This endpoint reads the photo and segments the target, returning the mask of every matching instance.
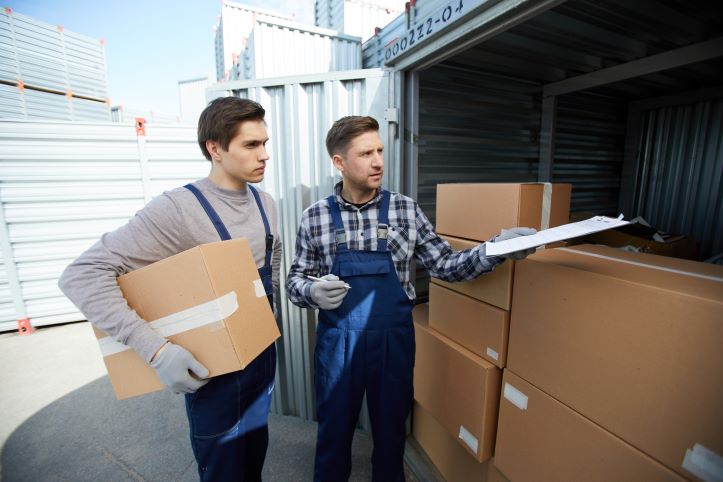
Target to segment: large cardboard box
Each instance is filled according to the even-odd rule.
[[[683,478],[645,454],[592,422],[512,373],[509,369],[505,369],[502,384],[503,395],[500,404],[500,411],[495,458],[495,464],[506,477],[515,482],[549,482],[572,481],[601,482],[682,482]]]
[[[500,369],[456,343],[430,329],[423,316],[418,311],[415,317],[416,359],[414,373],[414,397],[444,428],[450,434],[479,461],[483,461],[492,456],[496,424],[501,374]]]
[[[215,376],[243,369],[281,335],[267,299],[247,239],[236,239],[202,245],[170,257],[119,277],[118,283],[130,307],[170,341],[186,348]],[[164,387],[153,370],[135,351],[124,345],[113,341],[101,331],[96,329],[110,379],[118,398],[123,399],[158,390]]]
[[[430,413],[416,402],[413,407],[412,424],[412,435],[446,481],[451,482],[505,482],[506,479],[493,464],[493,458],[481,463],[474,459],[434,418]]]
[[[509,325],[509,312],[432,283],[429,288],[429,326],[459,344],[497,366],[503,368],[506,362]]]
[[[496,266],[494,270],[481,276],[474,280],[462,282],[449,283],[433,277],[431,282],[466,295],[504,310],[510,310],[512,301],[512,292],[515,261],[507,260]],[[481,243],[473,241],[447,236],[440,236],[448,242],[454,250],[459,251],[472,248]]]
[[[518,375],[573,409],[686,477],[693,477],[701,455],[706,449],[723,456],[723,385],[721,377],[723,358],[723,267],[672,258],[621,251],[605,247],[582,246],[541,251],[517,264],[510,328],[507,367]]]
[[[437,188],[436,209],[436,232],[446,235],[481,241],[486,241],[498,234],[503,229],[519,226],[540,229],[544,225],[552,227],[568,223],[571,192],[571,184],[515,183],[479,183],[463,184],[439,184]]]

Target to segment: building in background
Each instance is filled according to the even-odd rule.
[[[297,22],[289,16],[224,0],[215,30],[216,72],[217,81],[255,79],[357,69],[361,68],[361,39],[330,29]]]
[[[405,1],[401,0],[315,0],[315,24],[320,27],[330,28],[349,35],[361,37],[363,42],[373,36],[377,27],[382,28],[405,11]]]
[[[15,12],[10,7],[0,11],[0,118],[72,120],[110,120],[109,103],[107,97],[107,79],[104,41],[67,31],[61,26],[52,25]]]
[[[209,76],[192,79],[178,81],[180,116],[182,122],[188,122],[196,124],[200,114],[207,104],[205,89],[211,84]]]
[[[316,74],[360,69],[362,64],[361,57],[361,39],[332,30],[313,26],[276,17],[258,14],[254,16],[251,30],[244,48],[234,60],[234,64],[228,80],[245,80],[309,74]]]
[[[223,1],[221,5],[221,13],[218,17],[217,24],[214,28],[214,33],[216,61],[216,81],[229,80],[232,68],[245,48],[253,27],[256,14],[291,21],[291,16],[244,5],[229,1]]]

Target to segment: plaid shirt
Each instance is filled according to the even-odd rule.
[[[391,192],[389,215],[388,244],[397,274],[406,293],[412,301],[415,297],[415,291],[410,276],[410,267],[413,257],[427,269],[431,276],[450,282],[470,280],[492,270],[503,258],[484,256],[480,245],[467,250],[455,252],[450,245],[436,234],[432,225],[414,200],[401,194]],[[330,272],[336,248],[334,240],[334,224],[326,199],[315,203],[304,211],[298,233],[294,260],[287,277],[287,295],[294,304],[303,307],[316,307],[310,296],[311,281],[305,275],[322,276]],[[381,189],[373,200],[359,208],[345,201],[341,196],[342,181],[335,186],[334,195],[339,206],[350,250],[377,250],[377,228],[381,195]]]

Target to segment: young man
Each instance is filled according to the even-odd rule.
[[[65,269],[58,285],[93,324],[117,340],[136,350],[156,371],[160,379],[176,393],[184,393],[192,447],[197,461],[200,479],[204,481],[260,481],[268,442],[267,419],[275,375],[276,353],[274,343],[244,370],[208,379],[208,371],[185,349],[168,341],[157,333],[127,305],[118,286],[116,277],[201,244],[242,237],[247,238],[272,307],[274,293],[278,293],[281,244],[277,228],[277,209],[271,196],[252,187],[263,179],[268,156],[265,147],[268,137],[264,120],[265,111],[258,103],[244,99],[228,97],[214,100],[201,114],[198,126],[198,140],[202,153],[212,163],[209,177],[164,193],[151,201],[125,225],[107,234]]]
[[[338,119],[327,133],[326,146],[333,163],[342,176],[332,195],[308,208],[303,214],[297,238],[295,258],[287,279],[287,292],[291,301],[299,306],[319,308],[315,360],[315,382],[317,401],[318,433],[315,464],[315,481],[346,481],[351,471],[350,447],[363,397],[366,391],[374,445],[372,457],[373,481],[404,481],[403,460],[406,421],[413,398],[412,384],[415,348],[411,311],[415,295],[410,270],[411,259],[417,259],[433,276],[449,281],[471,280],[491,270],[504,259],[485,256],[485,245],[455,253],[448,244],[436,235],[431,224],[413,199],[380,189],[384,169],[383,150],[377,121],[370,117],[351,116]],[[505,231],[504,239],[536,232],[526,227]],[[518,260],[530,254],[531,250],[510,255]],[[312,281],[309,276],[323,278]]]

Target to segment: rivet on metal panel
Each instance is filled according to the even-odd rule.
[[[145,127],[146,120],[143,118],[137,117],[139,118],[135,118],[135,124],[136,132],[137,136],[146,136]]]

